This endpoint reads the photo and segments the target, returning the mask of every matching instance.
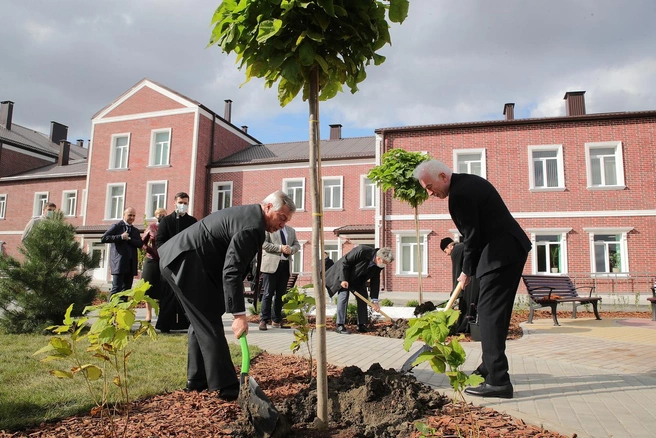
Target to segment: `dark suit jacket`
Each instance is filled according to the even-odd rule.
[[[112,275],[130,274],[137,275],[137,266],[138,262],[137,249],[142,247],[143,243],[139,231],[134,225],[130,226],[123,220],[111,226],[103,235],[101,239],[101,243],[111,243],[110,256],[110,267]],[[122,240],[121,235],[130,228],[129,236],[130,240]]]
[[[370,293],[372,299],[378,299],[380,286],[380,272],[383,270],[377,266],[369,267],[378,249],[360,245],[353,249],[335,263],[331,268],[326,270],[326,286],[331,297],[341,289],[340,283],[345,280],[349,282],[349,289],[357,291],[366,297],[367,295],[366,282],[370,280]]]
[[[261,205],[246,205],[224,209],[211,214],[171,238],[158,249],[160,257],[160,268],[168,267],[175,275],[175,282],[183,293],[194,290],[209,294],[221,294],[225,300],[220,300],[220,313],[233,313],[245,311],[243,280],[246,276],[250,264],[265,240],[265,222]],[[201,265],[204,275],[200,277],[185,275],[185,268],[187,264]]]
[[[486,180],[476,175],[452,173],[448,199],[449,212],[460,233],[463,235],[464,253],[462,270],[466,275],[480,277],[485,274],[506,265],[523,262],[531,248],[530,240],[510,213],[496,189]]]
[[[178,218],[176,211],[164,217],[161,221],[160,220],[156,238],[156,245],[158,248],[175,235],[197,222],[196,218],[187,214]]]

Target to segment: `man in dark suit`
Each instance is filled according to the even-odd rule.
[[[353,249],[335,263],[331,268],[326,270],[326,284],[330,297],[338,292],[337,315],[337,323],[336,332],[342,334],[349,334],[348,330],[344,327],[349,296],[349,290],[355,290],[367,299],[367,282],[368,280],[371,294],[371,299],[376,311],[380,310],[378,303],[380,284],[380,274],[386,265],[393,261],[394,257],[390,248],[376,249],[361,245]],[[357,314],[358,332],[367,332],[368,314],[367,303],[357,298]]]
[[[225,400],[235,400],[239,393],[239,383],[224,333],[222,315],[227,311],[235,316],[231,326],[237,339],[248,332],[248,321],[246,315],[244,297],[244,281],[251,262],[264,243],[266,231],[274,233],[281,229],[291,218],[296,209],[292,199],[280,190],[266,197],[260,205],[255,204],[228,208],[211,214],[173,237],[159,248],[161,273],[180,300],[190,321],[188,346],[187,389],[218,391],[218,396]]]
[[[458,299],[458,307],[460,314],[458,321],[452,328],[452,333],[469,333],[469,322],[474,322],[476,318],[476,308],[478,300],[479,288],[477,277],[472,276],[469,283],[462,291]],[[454,290],[458,282],[458,278],[462,270],[464,251],[464,243],[456,243],[451,237],[445,237],[440,242],[440,247],[444,253],[451,258],[452,266],[452,287]]]
[[[112,287],[110,291],[109,298],[115,293],[131,289],[134,277],[137,273],[138,260],[137,251],[143,244],[139,230],[133,226],[136,215],[135,208],[129,207],[124,210],[123,219],[109,228],[103,235],[101,239],[101,243],[108,243],[112,244],[110,251],[110,266],[112,277]]]
[[[466,393],[475,396],[513,398],[513,389],[508,372],[508,361],[505,353],[506,339],[510,323],[514,300],[531,244],[525,233],[512,216],[496,189],[486,180],[476,175],[452,173],[451,169],[440,161],[430,160],[422,163],[415,169],[414,175],[430,195],[443,199],[448,198],[448,206],[451,217],[463,237],[464,250],[462,271],[457,280],[466,286],[474,275],[479,279],[480,291],[477,309],[481,334],[482,362],[475,372],[485,378],[485,382],[478,387],[465,389]]]
[[[196,218],[188,214],[189,196],[186,192],[179,192],[174,196],[175,204],[175,208],[173,212],[160,220],[158,231],[156,237],[156,244],[158,248],[177,234],[197,222]],[[161,293],[159,305],[159,312],[156,325],[157,329],[164,333],[174,330],[186,330],[189,326],[189,322],[178,300],[167,282],[161,282]]]

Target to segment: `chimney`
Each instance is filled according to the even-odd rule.
[[[50,140],[54,143],[60,143],[61,140],[66,140],[68,133],[68,127],[55,121],[51,121]]]
[[[586,114],[584,94],[585,94],[585,91],[575,91],[573,92],[566,92],[564,98],[566,101],[566,116],[578,116]]]
[[[77,146],[78,146],[82,148],[84,148],[84,140],[82,139],[78,139],[76,140]]]
[[[503,114],[505,115],[505,121],[514,120],[514,103],[506,103],[504,106]]]
[[[60,144],[60,148],[58,160],[58,165],[61,166],[65,166],[69,164],[70,148],[71,143],[65,140],[62,140],[58,143]]]
[[[225,103],[224,118],[227,122],[231,123],[231,108],[232,100],[228,99],[224,101],[226,102]]]
[[[331,124],[330,127],[330,140],[338,140],[342,139],[341,132],[342,125],[340,124]]]
[[[241,128],[244,133],[248,133],[248,126],[244,125],[242,126],[241,127]]]
[[[13,109],[14,102],[10,101],[4,101],[0,103],[0,126],[2,126],[9,130],[11,130],[12,121]]]

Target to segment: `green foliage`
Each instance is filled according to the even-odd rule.
[[[467,385],[477,385],[483,382],[483,378],[477,375],[468,376],[460,370],[466,359],[466,355],[457,338],[453,337],[447,342],[451,327],[457,323],[460,311],[450,309],[445,311],[438,311],[425,313],[419,318],[409,319],[409,327],[406,331],[404,345],[405,350],[409,351],[414,341],[423,341],[433,349],[422,353],[413,363],[413,367],[427,361],[435,373],[446,374],[455,393],[463,400],[462,391]]]
[[[345,323],[348,324],[357,324],[357,306],[356,304],[348,303],[347,306],[345,319]]]
[[[371,64],[379,65],[386,60],[378,51],[391,42],[386,12],[392,22],[401,23],[406,18],[409,7],[409,0],[389,0],[385,2],[374,0],[224,0],[216,10],[211,22],[214,27],[208,46],[216,44],[226,53],[236,53],[239,69],[246,67],[246,82],[255,77],[265,79],[265,87],[271,87],[278,82],[278,97],[282,107],[288,104],[302,91],[303,100],[308,100],[311,71],[318,70],[320,100],[328,100],[341,91],[344,84],[354,93],[358,91],[357,85],[366,79],[365,67]]]
[[[308,379],[312,380],[312,355],[311,340],[314,329],[310,326],[308,315],[316,305],[315,299],[303,292],[299,291],[298,287],[294,285],[283,297],[283,308],[287,313],[286,320],[294,329],[294,340],[291,345],[290,348],[294,354],[299,351],[302,345],[306,346],[309,358],[308,362],[309,366],[308,375]],[[302,287],[303,290],[314,287],[310,284]]]
[[[128,349],[128,344],[144,334],[148,334],[152,340],[156,340],[155,328],[148,322],[139,320],[140,326],[135,332],[130,331],[136,320],[136,310],[139,303],[144,302],[150,303],[158,314],[159,309],[156,301],[144,294],[151,285],[141,279],[133,289],[112,295],[112,300],[98,305],[84,307],[83,316],[74,318],[70,316],[74,305],[68,307],[63,320],[63,325],[52,326],[47,328],[58,335],[67,335],[67,337],[53,336],[46,346],[34,353],[34,355],[49,353],[42,361],[64,360],[71,368],[54,369],[49,372],[56,377],[72,379],[76,376],[80,376],[86,384],[97,410],[107,422],[107,426],[112,436],[116,433],[114,421],[117,411],[109,409],[108,402],[113,391],[118,391],[120,401],[124,404],[125,428],[129,417],[129,394],[128,361],[132,351]],[[84,352],[75,347],[79,341],[86,338],[90,345]],[[91,314],[98,315],[89,329],[87,324],[90,320]],[[96,381],[102,381],[100,389],[92,385]],[[122,296],[127,300],[122,302]]]
[[[388,307],[393,307],[394,305],[393,301],[387,298],[384,299],[379,301],[379,305],[381,306]]]
[[[255,308],[254,306],[250,306],[248,309],[248,313],[251,315],[258,315],[259,313]]]
[[[405,307],[416,307],[420,305],[419,301],[415,300],[411,300],[406,303]]]
[[[0,325],[7,333],[24,333],[41,331],[46,327],[62,320],[70,303],[74,304],[73,316],[78,316],[84,307],[92,302],[98,291],[90,286],[91,278],[86,272],[99,262],[83,251],[79,243],[75,238],[75,228],[64,220],[63,213],[57,210],[52,218],[40,220],[34,226],[19,249],[23,257],[22,261],[7,255],[0,256]]]
[[[616,252],[611,252],[609,256],[609,261],[611,269],[616,268],[620,269],[621,267],[621,256],[619,251],[614,251]]]

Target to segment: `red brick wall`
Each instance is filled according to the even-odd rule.
[[[161,94],[153,89],[146,86],[138,91],[124,102],[110,112],[104,117],[112,117],[145,113],[155,111],[161,111],[184,108],[183,105],[168,97]]]
[[[2,147],[0,151],[0,177],[11,176],[30,170],[42,167],[49,164],[53,164],[54,162],[35,157]]]

